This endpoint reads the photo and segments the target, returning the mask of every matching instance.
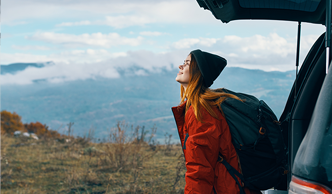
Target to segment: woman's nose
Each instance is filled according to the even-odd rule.
[[[179,65],[179,69],[183,70],[181,69],[183,69],[183,65]]]

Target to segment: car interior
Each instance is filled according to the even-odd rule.
[[[318,38],[307,55],[297,76],[297,80],[295,81],[286,104],[284,111],[279,120],[282,124],[282,127],[285,139],[288,139],[288,145],[289,157],[288,159],[289,169],[292,169],[292,165],[297,151],[308,128],[315,105],[322,85],[326,74],[325,69],[325,58],[326,54],[325,45],[325,33]],[[290,181],[291,173],[288,173],[288,184]],[[285,188],[285,184],[284,186],[281,188]]]

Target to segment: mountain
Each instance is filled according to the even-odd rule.
[[[43,63],[12,63],[14,64],[4,65],[0,65],[1,69],[1,74],[8,74],[6,73],[15,74],[17,72],[22,71],[29,67],[34,67],[41,68],[45,66]],[[46,64],[53,63],[51,62],[47,62]]]
[[[180,98],[180,90],[179,84],[174,80],[178,71],[175,69],[171,71],[163,70],[159,73],[152,73],[142,76],[122,72],[120,78],[109,79],[101,78],[71,81],[60,83],[37,82],[27,85],[3,85],[1,97],[1,110],[5,110],[15,112],[21,116],[24,123],[38,121],[46,124],[61,133],[65,133],[67,128],[67,123],[74,122],[73,128],[74,134],[82,136],[88,133],[90,128],[95,129],[95,137],[100,138],[107,138],[110,128],[115,127],[118,121],[124,121],[130,125],[135,125],[145,126],[147,130],[155,124],[157,128],[157,138],[160,143],[164,143],[164,133],[173,134],[173,140],[177,142],[178,138],[175,122],[172,116],[171,107],[179,104]],[[216,88],[224,87],[234,91],[252,94],[266,102],[279,117],[284,107],[294,79],[293,72],[266,72],[259,70],[252,70],[234,67],[227,67],[211,87]]]

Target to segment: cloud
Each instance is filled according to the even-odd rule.
[[[154,31],[144,31],[139,33],[141,34],[139,35],[146,36],[160,36],[165,34],[165,33]]]
[[[162,71],[163,69],[172,70],[175,66],[185,55],[183,52],[177,52],[158,54],[146,51],[127,52],[126,55],[119,55],[116,57],[106,60],[98,62],[82,63],[74,63],[76,62],[69,63],[57,62],[52,65],[47,65],[42,68],[37,68],[31,67],[24,70],[13,75],[11,74],[0,75],[0,81],[3,85],[10,84],[30,84],[37,80],[44,80],[52,83],[56,83],[75,80],[93,79],[100,77],[115,79],[120,77],[119,71],[131,74],[135,74],[141,76],[145,76],[149,73]],[[90,53],[87,50],[85,54]],[[132,70],[131,67],[137,67]],[[91,55],[94,52],[90,51]],[[83,53],[77,52],[81,55]],[[127,72],[132,71],[134,72]]]
[[[185,49],[190,48],[195,45],[199,43],[200,41],[200,39],[194,38],[185,38],[187,39],[183,39],[176,42],[171,45],[176,49]]]
[[[202,10],[199,6],[196,1],[186,0],[161,0],[156,2],[151,0],[139,1],[112,1],[102,0],[88,1],[84,0],[80,1],[59,1],[51,0],[47,1],[39,0],[12,0],[3,2],[3,7],[7,7],[3,11],[3,16],[2,23],[5,25],[9,25],[14,22],[18,23],[25,21],[29,21],[32,19],[67,19],[73,20],[79,18],[85,18],[81,21],[60,23],[59,26],[64,26],[87,25],[91,24],[106,25],[112,26],[116,28],[122,28],[132,26],[141,26],[153,23],[168,23],[173,24],[177,23],[186,24],[190,23],[195,24],[210,22],[213,23],[220,23],[215,20],[210,12]],[[103,20],[92,20],[89,18],[106,18]]]
[[[42,68],[29,67],[22,71],[15,74],[9,74],[1,75],[0,80],[3,85],[10,84],[17,84],[21,85],[30,84],[37,80],[42,80],[47,81],[53,83],[57,83],[66,81],[81,80],[98,77],[113,78],[117,78],[121,75],[111,66],[106,64],[75,64],[57,63],[57,64],[46,66]]]
[[[134,72],[135,74],[141,76],[145,76],[149,74],[145,73],[147,72],[141,69],[139,70],[138,70]]]
[[[296,46],[296,38],[284,38],[275,33],[271,33],[269,36],[265,36],[257,35],[251,37],[247,37],[227,36],[214,45],[214,48],[218,47],[223,49],[218,52],[227,56],[229,63],[234,65],[234,66],[258,68],[267,70],[278,69],[282,71],[293,69],[295,64]],[[310,36],[302,36],[302,42],[300,59],[302,62],[306,54],[315,40]]]
[[[7,64],[21,62],[32,62],[30,63],[40,62],[53,61],[56,63],[67,63],[65,64],[74,63],[94,63],[117,57],[126,56],[126,52],[110,52],[106,50],[102,49],[88,49],[84,50],[78,50],[64,51],[59,53],[55,53],[48,55],[37,55],[33,54],[15,53],[16,54],[1,53],[1,63],[3,64]]]
[[[266,37],[261,35],[257,35],[250,37],[246,37],[242,38],[237,36],[225,36],[221,43],[231,46],[231,48],[243,53],[272,53],[285,57],[290,53],[293,53],[295,50],[295,46],[293,42],[289,42],[284,38],[279,36],[275,33],[273,33]],[[241,49],[236,49],[236,48],[240,48]]]
[[[22,53],[16,53],[12,54],[8,53],[1,52],[3,53],[0,53],[1,58],[1,62],[2,64],[17,63],[21,62],[28,63],[26,62],[36,63],[50,61],[51,58],[49,56],[43,55],[38,55]]]
[[[57,62],[74,63],[93,63],[103,61],[106,59],[117,58],[117,57],[126,56],[126,53],[122,52],[113,53],[103,49],[93,50],[95,49],[89,49],[85,50],[81,50],[65,51],[58,54],[54,54],[50,56],[54,59],[52,60]]]
[[[187,38],[178,41],[172,44],[172,48],[173,47],[177,49],[185,49],[193,47],[197,47],[202,46],[209,47],[215,44],[218,40],[219,39],[211,38]]]
[[[64,26],[76,26],[87,25],[91,25],[91,22],[86,20],[87,21],[73,22],[64,22],[60,24],[56,25],[57,26],[59,27]]]
[[[13,22],[6,24],[9,26],[15,26],[28,24],[28,22],[24,21],[13,21]]]
[[[273,33],[267,36],[263,36],[257,35],[249,37],[228,36],[218,39],[203,38],[193,39],[183,39],[171,44],[170,51],[159,53],[143,50],[114,53],[104,49],[91,49],[66,51],[55,54],[47,55],[11,54],[1,53],[1,57],[2,61],[23,62],[37,62],[54,61],[56,65],[42,68],[30,68],[18,73],[14,75],[7,74],[1,76],[1,83],[6,84],[29,84],[36,80],[44,79],[50,82],[59,82],[100,77],[111,78],[117,78],[121,76],[134,75],[138,75],[142,76],[163,71],[164,69],[171,70],[178,68],[178,66],[189,53],[193,49],[199,48],[205,51],[217,54],[226,58],[228,62],[229,67],[235,66],[253,69],[260,69],[268,71],[276,70],[283,71],[291,70],[295,68],[295,58],[296,38],[285,38]],[[315,40],[314,36],[302,36],[301,59],[302,61]]]
[[[175,69],[173,68],[178,68],[178,66],[185,57],[189,52],[185,50],[179,50],[181,51],[175,50],[170,52],[160,53],[155,53],[150,51],[142,50],[137,51],[129,51],[126,56],[112,59],[108,60],[102,63],[109,63],[116,67],[125,71],[130,70],[131,67],[139,67],[145,71],[136,71],[136,74],[146,75],[142,72],[149,72],[147,73],[155,72],[159,72],[164,69],[169,70]]]
[[[192,50],[199,48],[206,51],[218,54],[226,58],[229,66],[238,66],[248,68],[255,68],[267,70],[279,69],[283,71],[293,69],[295,62],[296,38],[285,38],[273,33],[267,36],[256,35],[248,37],[231,36],[227,36],[218,39],[208,38],[189,38],[180,40],[170,44],[169,49],[162,54],[172,53],[174,55],[179,52],[178,57],[182,59],[185,56]],[[91,49],[81,50],[77,49],[46,55],[36,55],[20,53],[11,54],[5,53],[1,53],[2,64],[18,62],[42,62],[49,61],[69,63],[94,63],[122,57],[120,60],[127,61],[127,64],[138,64],[147,69],[152,69],[160,63],[165,65],[164,61],[169,63],[174,61],[169,61],[167,58],[162,61],[157,58],[150,57],[152,52],[141,50],[133,52],[111,52],[105,49]],[[109,35],[99,34],[99,39],[90,34],[80,35],[67,35],[51,33],[49,38],[44,34],[39,37],[49,41],[53,41],[59,44],[71,44],[70,38],[84,45],[92,44],[93,45],[102,45],[99,47],[106,47]],[[316,38],[315,36],[303,36],[301,40],[301,46],[300,61],[304,61],[303,60]],[[22,47],[22,49],[28,49],[30,46]],[[118,39],[118,43],[114,42],[111,44],[120,44]],[[116,62],[122,65],[122,61]],[[159,55],[156,52],[153,56]],[[61,37],[58,39],[55,37]],[[98,42],[93,42],[95,40]]]
[[[116,28],[123,28],[133,26],[143,26],[147,24],[156,22],[155,20],[150,18],[146,16],[130,15],[122,15],[118,16],[106,16],[105,20],[101,20],[89,21],[88,20],[76,22],[64,22],[60,24],[55,25],[59,27],[66,26],[75,26],[94,25],[103,25],[110,26]]]
[[[27,45],[23,46],[19,45],[12,45],[13,50],[14,49],[21,50],[41,50],[45,51],[46,50],[50,50],[50,48],[45,46],[31,45]]]
[[[257,35],[247,37],[231,36],[227,36],[218,39],[208,38],[190,38],[182,39],[172,44],[170,48],[181,49],[187,49],[187,50],[199,48],[225,57],[228,61],[228,66],[237,66],[246,68],[261,69],[269,71],[274,70],[286,71],[293,69],[295,64],[296,44],[296,38],[284,38],[275,33],[272,33],[267,36]],[[301,49],[300,62],[302,61],[317,37],[315,36],[303,36],[301,40]]]
[[[117,46],[123,45],[136,46],[140,45],[143,39],[143,38],[139,36],[136,38],[129,38],[118,35],[120,34],[114,33],[104,34],[100,33],[84,34],[79,35],[49,32],[40,32],[26,38],[33,40],[41,41],[49,43],[61,45],[65,47],[83,47],[88,46],[103,47],[107,48]]]
[[[114,27],[115,28],[122,28],[132,26],[143,26],[150,23],[156,22],[156,20],[146,16],[132,15],[127,16],[123,15],[119,16],[108,16],[106,17],[106,21],[98,21],[94,23],[98,24],[102,24]]]

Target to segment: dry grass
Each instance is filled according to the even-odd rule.
[[[17,138],[6,135],[1,135],[1,193],[105,193],[115,193],[119,194],[126,193],[183,193],[184,183],[184,176],[185,170],[181,147],[178,145],[156,145],[152,143],[153,135],[156,129],[151,129],[149,133],[139,126],[135,128],[128,126],[124,123],[118,123],[117,127],[111,130],[110,142],[104,143],[92,143],[89,141],[90,137],[84,138],[73,138],[69,141],[51,139],[35,140],[31,139]]]

